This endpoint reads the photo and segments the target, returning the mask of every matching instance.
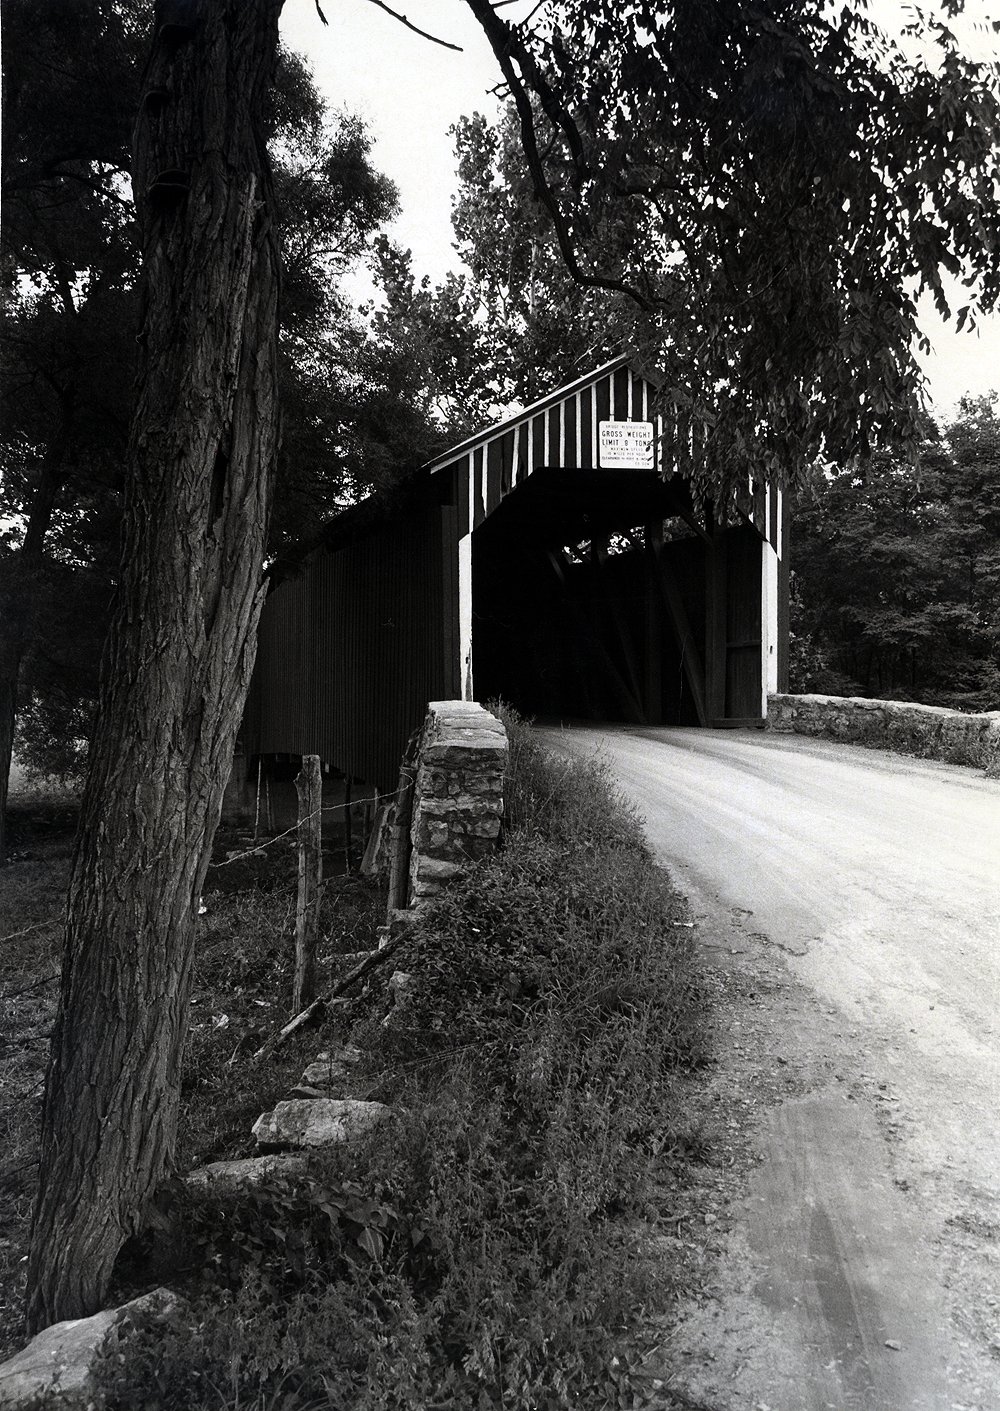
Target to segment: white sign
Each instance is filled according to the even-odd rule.
[[[599,424],[599,463],[602,468],[616,468],[654,471],[654,428],[652,422],[601,420]]]

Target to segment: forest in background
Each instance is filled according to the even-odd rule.
[[[931,425],[916,465],[885,452],[874,455],[868,464],[838,470],[813,467],[795,498],[792,520],[791,690],[903,700],[975,712],[1000,710],[1000,423],[995,399],[964,399],[957,419],[942,429]]]

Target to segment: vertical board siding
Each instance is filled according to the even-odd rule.
[[[767,538],[766,487],[764,481],[754,481],[753,486],[752,519],[754,526],[762,537]]]
[[[761,659],[763,634],[762,601],[763,543],[753,527],[744,526],[727,532],[727,647],[726,670],[726,716],[730,718],[759,718],[761,714]]]
[[[596,468],[599,420],[653,420],[656,424],[655,464],[666,475],[690,473],[692,462],[692,431],[689,417],[680,418],[674,408],[668,412],[666,425],[662,416],[654,413],[657,390],[642,374],[622,364],[537,410],[531,409],[501,431],[485,437],[465,455],[432,470],[435,475],[448,474],[456,477],[452,498],[459,504],[459,535],[468,532],[469,524],[477,528],[509,493],[539,467]],[[468,491],[463,493],[462,483],[468,479]]]
[[[473,528],[478,527],[485,517],[484,490],[484,454],[483,447],[478,447],[473,453],[471,458],[473,467],[473,493],[472,500]]]
[[[767,537],[772,547],[778,552],[778,505],[779,495],[777,490],[768,485],[767,490],[768,522],[767,527]]]
[[[487,516],[495,511],[502,498],[503,440],[499,438],[488,443],[486,449],[486,477],[485,512]]]
[[[593,389],[589,387],[583,389],[579,395],[579,430],[578,445],[579,463],[583,466],[593,466],[596,452],[592,430]]]
[[[598,380],[595,386],[596,421],[611,419],[611,377],[605,377]]]
[[[545,465],[550,466],[557,466],[561,464],[560,455],[560,428],[561,424],[560,405],[558,404],[549,410],[547,417],[546,457]]]
[[[422,719],[429,699],[449,699],[460,692],[456,644],[458,635],[456,573],[458,515],[451,506],[384,527],[379,534],[334,552],[318,551],[299,578],[279,586],[269,598],[262,615],[258,655],[242,736],[247,754],[318,753],[326,763],[388,791],[395,786],[399,760],[409,735]]]
[[[649,384],[638,374],[633,374],[633,403],[635,419],[644,420],[650,420],[648,397]]]
[[[448,477],[450,492],[448,498],[455,507],[457,515],[457,532],[460,537],[469,532],[471,525],[471,504],[470,473],[471,453],[450,464],[442,473]]]
[[[532,469],[537,469],[545,464],[545,420],[544,413],[532,418]]]
[[[531,410],[470,447],[461,457],[432,468],[433,475],[453,475],[452,501],[459,509],[458,532],[460,536],[482,523],[507,495],[539,467],[596,468],[598,456],[598,422],[605,419],[654,421],[654,451],[656,471],[668,480],[675,475],[690,480],[704,453],[705,430],[694,422],[689,410],[670,405],[658,408],[656,387],[643,375],[623,363],[568,391],[565,396]],[[781,557],[782,500],[780,490],[749,480],[740,508]]]
[[[562,460],[562,464],[568,466],[575,466],[580,464],[578,453],[578,432],[580,413],[580,400],[578,395],[563,404],[565,409],[564,426],[564,442]]]

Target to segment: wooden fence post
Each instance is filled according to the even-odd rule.
[[[410,828],[412,819],[413,795],[418,768],[419,745],[423,730],[418,730],[411,737],[402,761],[394,804],[391,836],[390,875],[388,905],[389,912],[406,909],[409,897]]]
[[[322,781],[319,755],[305,755],[296,782],[298,801],[298,885],[296,915],[296,951],[292,1008],[293,1014],[297,1014],[307,1007],[315,997],[315,957],[319,910],[322,888],[321,812],[322,806]]]

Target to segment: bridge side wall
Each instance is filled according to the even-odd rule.
[[[489,712],[473,701],[448,700],[430,703],[419,747],[411,820],[410,899],[415,904],[437,893],[447,881],[487,854],[497,843],[503,810],[503,776],[508,750],[505,726]]]
[[[984,768],[990,777],[1000,777],[1000,712],[969,714],[921,704],[861,698],[845,698],[815,694],[772,694],[768,696],[767,730],[779,732],[791,732],[892,750],[911,755]]]

